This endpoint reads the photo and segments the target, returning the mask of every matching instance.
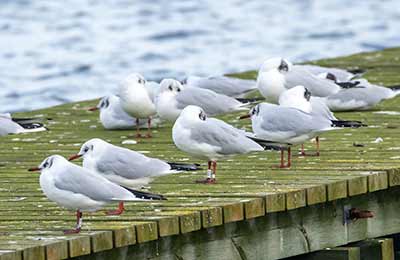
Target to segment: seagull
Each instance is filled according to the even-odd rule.
[[[264,148],[244,135],[244,132],[220,120],[212,118],[208,118],[203,109],[197,106],[189,105],[182,110],[172,129],[172,137],[175,144],[178,148],[194,157],[208,160],[208,165],[207,178],[197,182],[200,183],[212,184],[216,182],[216,174],[217,160],[229,157],[238,154],[243,154],[255,151],[262,151]]]
[[[317,116],[323,117],[330,120],[334,122],[337,127],[346,127],[357,128],[365,125],[359,121],[352,121],[340,120],[334,116],[332,112],[325,103],[323,98],[317,97],[313,97],[311,92],[303,86],[300,85],[284,91],[279,98],[279,105],[283,107],[290,107],[298,109],[304,112],[312,115]],[[315,136],[317,151],[314,155],[319,157],[320,153],[320,147],[319,136]],[[301,148],[301,155],[305,156],[307,155],[304,150],[304,146],[302,143]]]
[[[131,129],[136,126],[137,121],[136,118],[132,117],[123,110],[120,103],[120,97],[113,95],[102,97],[98,104],[98,105],[89,109],[89,111],[94,111],[99,110],[100,112],[99,118],[104,128],[108,130],[112,130]],[[139,128],[145,128],[146,126],[147,120],[143,119],[139,119]],[[157,126],[160,122],[159,118],[152,118],[152,127]]]
[[[335,125],[335,121],[320,115],[304,112],[296,108],[279,106],[274,104],[264,103],[260,103],[251,109],[249,114],[240,117],[240,119],[251,118],[252,124],[252,128],[256,138],[263,139],[279,143],[290,144],[294,145],[303,143],[325,132],[335,130],[340,128]],[[280,168],[287,168],[291,167],[291,148],[289,145],[288,150],[288,163],[284,165],[284,150],[281,148],[281,161]]]
[[[341,89],[355,87],[354,85],[342,84],[316,76],[303,67],[294,65],[285,59],[279,58],[273,58],[264,62],[258,73],[257,82],[257,86],[261,94],[269,101],[274,103],[278,103],[279,96],[286,90],[301,84],[311,91],[312,95],[315,96],[324,97],[332,95],[340,91]]]
[[[10,134],[28,133],[35,132],[45,131],[48,129],[44,127],[42,123],[35,122],[35,119],[27,118],[26,119],[22,118],[12,118],[10,113],[4,113],[0,115],[0,136],[4,136]]]
[[[82,212],[87,211],[95,211],[100,209],[108,203],[115,202],[120,202],[118,210],[114,211],[108,212],[109,215],[121,214],[124,209],[122,201],[141,201],[145,199],[135,195],[135,191],[126,189],[89,170],[69,162],[63,157],[59,155],[52,155],[44,160],[38,167],[30,168],[29,171],[41,171],[40,184],[41,188],[48,199],[55,202],[60,206],[68,209],[72,209],[76,210],[77,223],[74,229],[63,231],[66,234],[80,233],[82,224]]]
[[[148,90],[152,88],[150,88],[143,76],[137,73],[129,74],[120,84],[119,93],[120,101],[122,108],[125,112],[131,116],[136,118],[137,137],[143,137],[140,133],[140,119],[148,119],[148,132],[146,137],[151,137],[151,117],[156,114],[156,109],[154,103],[154,93]]]
[[[346,70],[338,68],[324,67],[316,65],[307,64],[304,64],[300,65],[293,65],[296,67],[300,67],[307,70],[311,73],[318,76],[323,76],[332,75],[336,78],[338,82],[344,82],[349,81],[355,77],[356,75]]]
[[[83,167],[90,170],[98,173],[110,181],[122,186],[135,189],[139,189],[148,184],[153,178],[178,172],[184,170],[186,171],[197,170],[197,166],[193,164],[170,163],[154,158],[148,157],[138,152],[129,149],[116,146],[98,138],[94,138],[85,142],[78,153],[70,157],[69,160],[73,160],[82,157],[83,159]]]
[[[394,90],[390,88],[372,84],[365,79],[361,78],[359,79],[355,79],[348,82],[344,82],[341,84],[347,84],[357,86],[350,88],[346,89],[342,89],[336,93],[325,97],[322,101],[333,111],[348,111],[367,110],[372,108],[382,101],[393,98],[400,95],[400,90]],[[331,74],[327,74],[326,78],[334,82],[337,82],[337,78]]]
[[[195,87],[183,86],[179,81],[172,79],[163,79],[160,84],[161,85],[159,93],[156,99],[156,105],[157,113],[161,119],[173,122],[177,119],[182,110],[189,105],[194,105],[202,107],[206,113],[213,116],[236,111],[249,110],[245,106],[248,104],[242,103],[231,97],[220,94],[218,94],[211,90]]]
[[[189,76],[181,83],[191,87],[195,87],[207,89],[211,90],[217,93],[236,98],[243,98],[247,94],[257,89],[255,80],[248,80],[235,78],[224,76],[211,76],[207,77]]]

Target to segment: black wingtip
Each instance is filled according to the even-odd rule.
[[[167,162],[171,167],[172,170],[185,171],[192,171],[201,170],[200,165],[200,164],[193,163],[191,164],[181,163],[171,162]]]
[[[336,84],[340,86],[340,87],[344,89],[357,88],[366,88],[363,86],[359,85],[360,83],[360,81],[355,81],[351,82],[336,82]]]
[[[258,144],[264,148],[264,150],[272,150],[277,151],[289,149],[287,148],[290,146],[292,145],[288,143],[279,143],[271,141],[258,138],[249,136],[246,136],[250,139],[254,141]]]
[[[265,99],[263,98],[236,98],[236,100],[242,103],[252,103],[260,101],[262,101]]]
[[[167,198],[163,196],[164,195],[150,193],[141,191],[135,190],[125,187],[123,187],[132,193],[135,197],[148,200],[167,200]]]
[[[352,128],[356,128],[365,127],[368,125],[361,123],[363,122],[358,121],[354,121],[338,120],[332,120],[332,126],[335,127]]]

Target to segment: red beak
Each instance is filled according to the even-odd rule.
[[[89,111],[97,111],[98,109],[98,107],[92,107],[87,110]]]
[[[240,119],[244,119],[249,118],[252,116],[249,114],[245,115],[243,115],[238,118]]]
[[[71,161],[81,157],[81,155],[76,154],[71,156],[70,156],[68,160]]]
[[[28,171],[40,171],[40,168],[38,167],[32,167],[34,168],[29,168]]]

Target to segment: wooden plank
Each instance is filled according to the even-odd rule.
[[[317,186],[311,187],[306,189],[306,195],[307,205],[312,205],[325,202],[327,200],[326,195],[326,189],[325,185],[320,185],[322,186]]]
[[[368,190],[369,192],[373,192],[379,190],[387,189],[388,187],[388,177],[387,173],[379,173],[381,174],[373,173],[375,174],[368,175]]]
[[[360,248],[356,247],[337,247],[335,248],[330,248],[323,250],[311,253],[293,257],[290,258],[290,260],[362,260],[360,257]]]
[[[261,198],[258,198],[254,199],[249,200],[251,201],[244,202],[245,216],[246,219],[250,219],[262,216],[266,215],[265,214],[265,200]]]
[[[159,236],[162,237],[179,234],[180,230],[179,216],[172,216],[170,217],[164,217],[158,220]]]
[[[290,210],[306,206],[306,191],[304,190],[299,190],[295,191],[292,191],[285,194],[286,196],[286,206],[287,210]]]
[[[244,219],[244,207],[243,203],[236,203],[234,204],[224,205],[223,207],[223,211],[224,223],[239,221]]]
[[[286,209],[286,197],[284,193],[276,193],[272,194],[268,194],[266,197],[266,212],[269,213],[283,211],[287,210]]]
[[[0,260],[22,260],[22,251],[18,250],[0,250]]]
[[[135,244],[136,242],[136,234],[134,226],[129,227],[116,229],[113,230],[114,240],[114,247],[119,248],[117,247],[122,247]]]
[[[361,177],[353,178],[349,180],[348,181],[348,194],[349,196],[353,196],[362,194],[367,193],[368,189],[367,182],[367,177],[365,176]]]
[[[394,243],[392,238],[381,238],[383,239],[378,239],[378,242],[381,244],[381,248],[382,260],[393,260],[395,259],[394,250]]]
[[[46,244],[45,248],[46,254],[46,258],[47,260],[66,259],[68,258],[68,243],[65,239],[65,241],[58,241]]]
[[[147,241],[156,240],[158,237],[158,232],[157,223],[155,222],[150,222],[146,223],[140,224],[135,225],[136,232],[137,236],[137,242],[140,243],[149,242]]]
[[[199,212],[192,212],[194,213],[187,214],[180,216],[180,227],[181,233],[186,233],[198,230],[201,228],[201,217]]]
[[[391,169],[389,170],[388,171],[389,185],[392,186],[399,186],[400,184],[400,169]]]
[[[212,208],[209,208],[201,211],[202,225],[203,228],[207,228],[222,225],[223,223],[223,211],[221,207],[216,207]]]
[[[73,258],[74,257],[86,255],[91,253],[91,241],[89,236],[75,236],[68,239],[69,249],[69,257]]]
[[[346,198],[347,196],[347,181],[338,181],[333,183],[327,184],[327,196],[328,201],[333,201],[339,199]]]

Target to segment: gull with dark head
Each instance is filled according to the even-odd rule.
[[[298,109],[304,112],[318,117],[322,117],[331,120],[336,127],[359,128],[357,127],[365,126],[362,122],[358,121],[338,120],[334,115],[329,108],[325,103],[324,98],[317,97],[313,97],[311,92],[303,86],[297,86],[287,90],[280,95],[279,100],[279,105],[283,107],[289,107]],[[320,148],[319,136],[315,136],[317,151],[314,155],[319,156],[320,154],[319,148]],[[304,150],[304,146],[302,143],[301,150],[301,155],[305,156],[307,155]]]
[[[175,123],[172,130],[172,137],[175,144],[178,148],[194,157],[207,160],[208,164],[207,179],[198,182],[205,183],[216,183],[216,168],[217,160],[226,158],[234,155],[265,150],[261,146],[247,137],[244,132],[220,120],[213,118],[208,118],[203,109],[197,106],[189,105],[183,109]]]
[[[29,169],[29,171],[40,171],[40,185],[42,190],[49,200],[56,202],[60,206],[68,209],[72,209],[76,210],[77,221],[75,229],[63,231],[66,234],[79,233],[82,225],[82,212],[89,211],[95,211],[100,209],[109,203],[116,202],[120,202],[120,206],[117,213],[121,214],[124,208],[123,207],[122,201],[139,201],[144,199],[135,196],[134,191],[129,190],[109,181],[100,175],[89,170],[71,163],[60,155],[54,155],[47,158],[37,167]],[[110,212],[112,215],[116,212]]]
[[[194,164],[170,163],[159,159],[146,156],[141,153],[122,147],[116,146],[98,138],[94,138],[85,142],[78,153],[70,157],[69,160],[73,160],[82,157],[83,159],[83,167],[98,173],[109,180],[122,186],[135,189],[139,189],[148,184],[153,178],[183,171],[197,170],[197,166]],[[163,197],[156,195],[155,199]]]
[[[104,96],[99,102],[98,105],[89,109],[89,111],[93,111],[100,110],[99,117],[100,121],[105,129],[109,130],[113,130],[132,129],[137,127],[137,119],[133,117],[128,114],[122,109],[119,97],[114,95]],[[147,119],[139,119],[139,128],[147,128]],[[152,127],[157,126],[160,122],[159,118],[155,117],[157,118],[152,118]]]
[[[186,85],[183,86],[179,81],[172,79],[165,79],[159,84],[161,85],[159,93],[156,99],[156,106],[157,112],[161,119],[173,122],[177,119],[183,109],[188,106],[191,105],[202,107],[206,113],[213,116],[236,111],[245,110],[249,110],[244,106],[248,105],[242,103],[231,97],[220,94],[208,89],[194,87],[190,87]]]
[[[264,62],[258,73],[257,82],[257,86],[261,94],[269,101],[274,103],[278,103],[279,96],[286,90],[299,85],[305,86],[314,96],[325,97],[337,93],[342,87],[327,79],[321,78],[313,74],[306,69],[299,66],[295,66],[285,59],[279,58],[273,58]]]

